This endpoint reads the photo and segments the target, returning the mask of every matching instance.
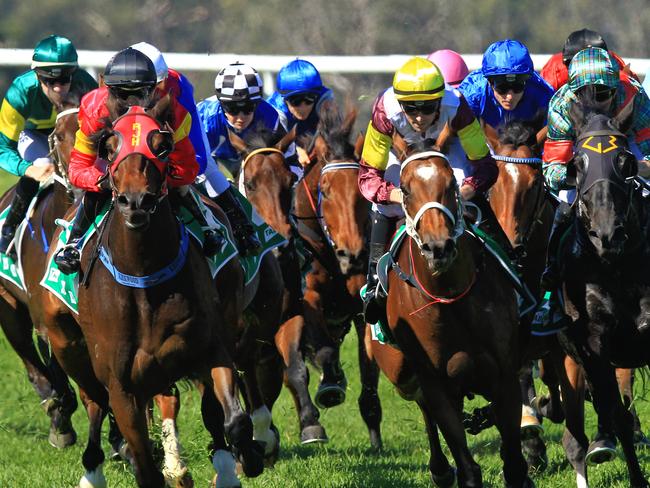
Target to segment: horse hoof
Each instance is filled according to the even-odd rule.
[[[329,440],[326,433],[324,428],[319,425],[312,425],[304,428],[301,433],[301,444],[323,443],[327,443]]]
[[[650,439],[647,438],[643,432],[639,430],[640,431],[635,431],[633,437],[634,444],[637,449],[650,449]]]
[[[48,441],[51,446],[58,449],[63,449],[70,446],[74,445],[76,441],[77,437],[76,433],[73,429],[65,432],[59,431],[58,432],[55,428],[51,428],[48,438]]]
[[[235,447],[237,454],[236,458],[241,464],[242,470],[247,477],[252,478],[259,476],[263,472],[264,466],[264,447],[262,443],[252,440],[243,445]]]
[[[102,465],[99,465],[95,470],[90,472],[88,470],[81,479],[77,488],[106,488],[107,484],[102,469]]]
[[[346,393],[345,387],[338,384],[333,384],[321,383],[314,397],[314,403],[320,408],[331,408],[340,405],[345,401]]]
[[[521,485],[515,485],[507,483],[506,484],[506,488],[535,488],[535,485],[533,481],[530,477],[526,477],[526,478]]]
[[[602,438],[592,442],[589,446],[585,459],[586,463],[589,465],[596,465],[611,461],[617,456],[616,445],[614,441],[607,438]]]
[[[176,470],[171,470],[163,469],[163,475],[165,479],[166,486],[173,488],[194,488],[194,482],[188,468],[184,466],[182,467],[179,466]]]
[[[565,418],[563,409],[559,408],[552,408],[552,404],[548,395],[544,395],[535,398],[534,403],[534,409],[538,412],[544,417],[548,419],[552,422],[557,424],[564,422]]]
[[[439,488],[452,488],[457,486],[456,470],[454,467],[450,466],[447,472],[441,475],[437,475],[431,472],[431,478],[434,485]]]

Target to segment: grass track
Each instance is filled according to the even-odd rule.
[[[315,446],[300,446],[297,420],[293,404],[285,388],[273,411],[274,419],[281,432],[282,451],[277,466],[256,479],[243,481],[244,487],[287,488],[354,488],[358,487],[389,488],[410,488],[430,486],[427,465],[429,453],[422,419],[417,408],[401,399],[382,376],[380,394],[384,415],[383,428],[384,450],[380,455],[370,451],[366,429],[359,415],[356,402],[360,390],[356,360],[356,337],[352,333],[343,344],[342,360],[349,379],[348,398],[344,405],[322,412],[321,418],[330,438],[330,444]],[[0,488],[66,488],[75,486],[82,474],[81,456],[87,433],[86,413],[79,408],[72,419],[80,437],[77,445],[59,452],[47,444],[48,418],[38,405],[37,397],[27,380],[24,368],[4,337],[0,333],[0,369],[3,373],[0,385]],[[179,427],[184,454],[198,488],[207,487],[214,474],[207,456],[208,437],[200,418],[198,391],[187,390],[182,392],[182,406]],[[545,472],[533,476],[538,487],[563,488],[575,485],[573,473],[565,458],[560,443],[562,428],[545,422],[550,467]],[[503,486],[501,475],[501,462],[498,455],[499,439],[494,428],[469,439],[470,447],[477,462],[481,465],[486,486]],[[591,487],[624,488],[628,486],[625,465],[622,459],[590,470]],[[133,487],[135,483],[129,467],[122,462],[107,462],[104,470],[110,487]],[[650,410],[647,400],[638,400],[637,407],[646,431]],[[640,454],[641,464],[650,476],[650,450]],[[588,435],[595,431],[593,410],[588,403]],[[0,176],[0,190],[4,191],[15,179]],[[312,371],[312,394],[315,388],[317,375]],[[159,440],[159,423],[151,434]]]

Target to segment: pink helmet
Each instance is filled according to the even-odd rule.
[[[432,62],[440,69],[447,84],[455,88],[457,88],[463,80],[469,73],[468,67],[460,54],[452,50],[444,49],[432,53],[426,58]]]

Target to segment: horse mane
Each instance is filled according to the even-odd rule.
[[[536,143],[536,139],[537,131],[535,126],[529,121],[512,120],[504,125],[499,127],[499,140],[502,145],[511,145],[516,148],[523,145],[530,146],[534,146]]]
[[[433,150],[439,150],[436,145],[436,140],[429,138],[424,139],[418,139],[412,142],[408,141],[408,147],[407,154],[410,155],[419,152],[423,152]]]
[[[251,131],[248,132],[243,139],[247,146],[251,151],[257,149],[269,147],[274,147],[282,138],[282,134],[279,135],[275,133],[267,127],[260,121],[258,121]]]
[[[335,104],[324,104],[319,113],[319,121],[318,132],[323,138],[328,145],[330,159],[345,159],[354,158],[354,146],[350,141],[350,135],[358,112],[356,108],[348,104],[348,112],[345,118],[339,109]]]

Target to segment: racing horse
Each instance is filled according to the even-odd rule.
[[[222,266],[218,278],[228,281],[228,294],[219,296],[203,253],[174,214],[167,193],[168,156],[173,148],[173,135],[166,129],[172,118],[170,97],[159,99],[149,111],[135,105],[119,118],[110,106],[111,121],[97,136],[98,150],[110,163],[107,174],[112,191],[108,212],[87,245],[97,252],[86,252],[82,257],[78,298],[78,315],[73,316],[58,297],[49,292],[44,298],[44,316],[52,349],[63,368],[79,385],[81,397],[89,417],[89,437],[82,461],[86,471],[80,484],[84,486],[104,486],[105,480],[102,471],[104,456],[100,443],[101,425],[110,404],[120,431],[129,444],[137,486],[165,486],[164,478],[155,465],[147,432],[146,411],[150,399],[183,377],[195,377],[201,382],[203,423],[212,436],[211,451],[214,470],[234,473],[234,462],[229,446],[241,463],[246,476],[258,476],[263,470],[262,448],[254,439],[251,418],[240,407],[232,358],[235,331],[242,309],[243,272],[235,259]],[[216,486],[238,486],[236,479],[223,484],[224,476]]]
[[[49,138],[51,159],[55,165],[54,183],[42,189],[28,217],[27,228],[23,235],[17,234],[14,246],[22,262],[23,290],[14,282],[0,278],[0,322],[6,337],[25,365],[29,379],[40,398],[42,406],[51,419],[48,441],[56,448],[64,448],[76,443],[76,434],[71,422],[71,416],[77,407],[76,395],[58,362],[49,352],[42,318],[41,297],[45,290],[39,285],[45,265],[47,253],[56,227],[54,223],[55,219],[63,216],[74,200],[73,191],[67,179],[67,164],[78,126],[77,119],[79,96],[71,93],[61,105],[56,107],[57,113],[55,126]],[[0,203],[0,209],[5,209],[12,199],[15,188],[5,193]],[[32,331],[37,331],[38,347],[34,342]],[[5,263],[5,270],[10,267]]]
[[[381,420],[381,408],[377,392],[378,368],[368,355],[365,334],[366,325],[361,315],[362,307],[359,291],[366,281],[367,254],[365,248],[369,219],[369,206],[359,191],[357,182],[359,167],[357,160],[363,141],[361,135],[354,146],[350,143],[350,135],[356,116],[356,110],[350,109],[344,119],[336,105],[332,104],[321,108],[318,130],[315,137],[309,143],[311,160],[294,192],[293,214],[301,237],[313,255],[312,268],[307,274],[304,296],[306,322],[308,327],[306,349],[312,360],[323,373],[315,398],[318,406],[331,407],[342,403],[345,398],[346,379],[339,360],[339,347],[353,321],[358,338],[358,356],[362,387],[358,402],[361,414],[369,430],[371,445],[375,448],[381,448],[380,424]]]
[[[534,486],[527,475],[527,466],[521,451],[520,428],[521,411],[517,375],[520,358],[520,343],[516,297],[513,285],[494,256],[488,252],[481,241],[466,231],[459,191],[451,166],[444,154],[430,149],[429,140],[402,153],[400,184],[404,199],[403,206],[406,218],[406,234],[388,275],[386,325],[398,348],[372,340],[371,351],[380,368],[405,398],[417,401],[425,419],[431,452],[429,467],[432,479],[437,486],[452,486],[456,477],[440,447],[438,428],[442,432],[457,466],[458,486],[482,486],[481,470],[469,451],[461,417],[464,395],[478,393],[493,401],[496,424],[502,437],[501,454],[506,485],[514,487]]]
[[[296,232],[290,218],[293,186],[297,177],[285,164],[284,153],[295,137],[295,132],[290,132],[279,140],[273,140],[274,136],[267,129],[257,126],[244,140],[230,130],[229,139],[232,145],[243,157],[241,168],[237,176],[240,189],[266,223],[289,242],[277,250],[277,257],[281,267],[284,287],[281,324],[274,338],[275,346],[282,360],[282,364],[276,364],[280,371],[284,370],[284,382],[292,394],[299,418],[301,442],[305,444],[316,442],[327,442],[327,435],[319,420],[319,411],[313,403],[308,390],[309,376],[302,350],[305,322],[302,295],[301,265],[296,246]],[[264,369],[267,377],[259,383],[263,390],[267,405],[273,405],[280,393],[282,376],[278,377],[270,363]]]
[[[588,89],[568,110],[576,135],[576,154],[567,168],[568,182],[575,184],[577,193],[572,226],[561,247],[565,259],[561,291],[565,311],[571,320],[571,325],[559,335],[566,350],[584,369],[598,419],[599,431],[610,438],[617,437],[622,447],[628,469],[630,486],[637,488],[649,486],[639,464],[633,442],[633,420],[631,412],[627,410],[618,391],[614,367],[633,368],[650,365],[650,206],[638,187],[636,157],[629,151],[626,134],[634,120],[634,103],[629,103],[614,117],[601,111],[594,101],[594,92]],[[580,448],[587,450],[587,438],[578,438]]]

